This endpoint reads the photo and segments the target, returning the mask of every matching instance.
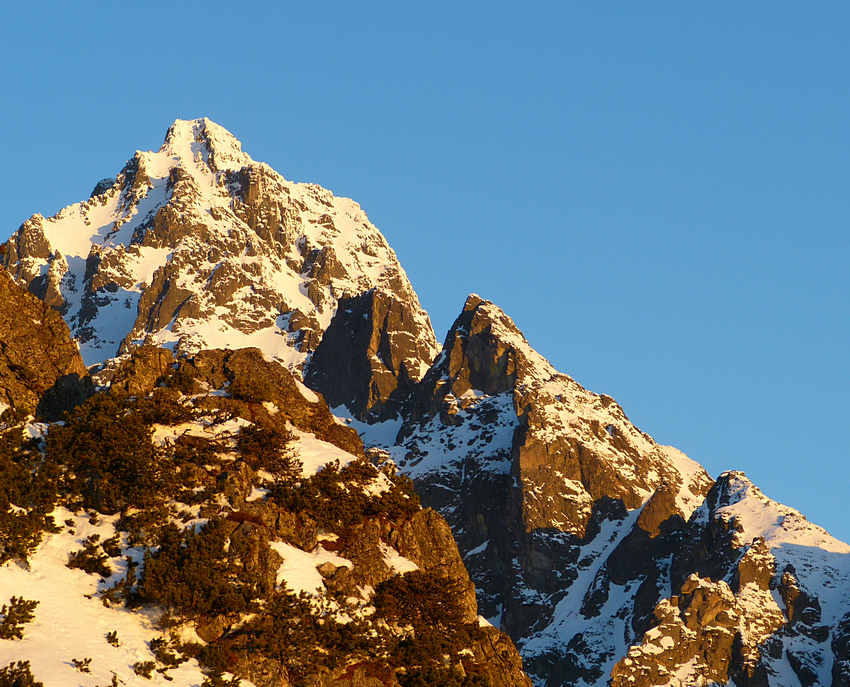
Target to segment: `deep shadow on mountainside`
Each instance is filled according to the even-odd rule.
[[[446,520],[474,585],[481,613],[513,638],[536,685],[547,685],[850,685],[850,549],[796,512],[767,498],[741,473],[729,472],[714,480],[693,460],[635,428],[613,398],[588,391],[536,353],[509,317],[493,303],[471,295],[439,348],[428,318],[391,249],[357,204],[312,184],[293,184],[244,153],[235,137],[208,120],[176,121],[159,152],[138,152],[115,178],[98,184],[91,198],[49,218],[34,215],[6,244],[3,263],[19,284],[64,316],[97,380],[130,398],[151,397],[168,378],[204,379],[209,388],[186,387],[182,393],[201,392],[198,412],[233,413],[233,398],[252,410],[244,421],[263,424],[263,400],[276,406],[287,431],[309,432],[332,446],[360,456],[360,439],[323,410],[309,420],[300,381],[322,396],[362,436],[369,464],[412,477],[418,498]],[[262,370],[247,387],[237,382],[245,365]],[[385,677],[346,669],[346,679],[383,681]],[[88,391],[65,402],[67,408],[83,400]],[[380,533],[380,542],[391,547],[396,539]],[[255,445],[246,429],[242,447]],[[422,684],[437,684],[420,670]],[[274,498],[295,499],[291,490]]]

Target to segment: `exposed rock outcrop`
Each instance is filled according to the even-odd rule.
[[[838,591],[850,578],[850,571],[846,559],[850,548],[830,538],[823,530],[805,522],[797,512],[767,499],[742,473],[723,473],[681,534],[681,545],[672,555],[671,584],[679,593],[659,601],[651,627],[614,667],[612,685],[640,686],[715,682],[757,687],[800,685],[843,684],[846,662],[845,639],[840,621],[833,628],[822,621],[840,610],[844,593]],[[799,581],[793,561],[806,570],[806,584]]]
[[[137,348],[120,364],[110,377],[109,389],[113,393],[119,393],[131,396],[143,396],[151,392],[170,371],[174,362],[174,357],[170,350],[148,345]]]
[[[372,289],[364,294],[340,299],[337,311],[312,357],[304,382],[321,393],[332,407],[344,405],[359,418],[374,421],[391,419],[397,415],[424,369],[423,361],[433,354],[434,348],[427,339],[420,339],[417,322],[407,303],[388,292]]]
[[[3,264],[30,294],[0,317],[0,403],[54,418],[90,393],[91,384],[56,311],[65,316],[87,362],[107,362],[95,375],[99,385],[110,385],[113,402],[150,396],[173,404],[178,389],[192,395],[190,417],[205,413],[208,419],[158,447],[193,457],[180,467],[179,476],[191,493],[183,518],[224,519],[235,563],[270,600],[277,592],[282,561],[307,555],[324,557],[315,567],[323,590],[311,608],[326,615],[369,606],[375,589],[414,568],[436,574],[459,605],[462,622],[475,621],[478,608],[518,643],[528,669],[542,685],[735,685],[739,687],[850,685],[850,550],[792,510],[768,499],[740,473],[724,473],[715,483],[698,464],[636,429],[613,398],[588,391],[537,355],[505,312],[477,296],[470,296],[439,350],[431,326],[394,254],[357,204],[314,185],[293,184],[243,153],[238,140],[210,121],[174,122],[159,153],[137,153],[116,178],[99,181],[88,200],[49,218],[33,215],[3,247]],[[366,454],[393,474],[389,459],[413,479],[427,509],[398,518],[365,510],[342,531],[330,531],[297,499],[284,506],[267,495],[279,481],[253,458],[234,458],[243,427],[266,429],[276,444],[262,448],[275,464],[287,462],[285,444],[297,438],[310,465],[316,462],[316,443],[343,463],[365,452],[358,435],[333,417],[325,400],[365,423]],[[197,635],[238,657],[238,673],[260,687],[297,684],[393,687],[399,678],[379,656],[364,654],[328,670],[300,671],[286,647],[259,655],[263,628],[238,614],[219,613],[197,620]],[[483,627],[450,667],[456,680],[482,670],[494,687],[528,684],[512,642],[495,628]],[[348,485],[332,498],[345,502],[353,492]],[[193,500],[208,492],[217,496],[200,506]],[[258,605],[264,623],[278,622]],[[82,504],[99,506],[88,490]],[[12,282],[0,278],[0,298]],[[211,445],[225,454],[208,460]],[[221,425],[229,429],[205,444]]]
[[[58,419],[64,411],[73,408],[91,395],[93,386],[75,343],[70,337],[68,328],[59,314],[42,301],[18,287],[7,273],[0,271],[0,404],[26,414],[31,413],[46,419]]]
[[[354,430],[339,423],[330,412],[327,405],[322,398],[303,386],[286,368],[274,361],[267,360],[260,349],[245,348],[234,351],[218,349],[202,351],[181,363],[179,369],[195,379],[200,391],[204,387],[216,389],[224,387],[233,388],[233,382],[238,379],[246,381],[249,393],[257,394],[257,399],[274,403],[280,410],[280,417],[292,423],[295,427],[355,455],[363,456],[363,443]],[[214,397],[210,399],[211,406],[216,403]]]

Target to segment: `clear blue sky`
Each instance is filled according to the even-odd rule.
[[[396,249],[441,339],[470,291],[503,306],[539,351],[589,389],[614,395],[635,423],[662,443],[676,445],[716,475],[727,469],[743,469],[768,495],[798,509],[845,541],[850,540],[847,506],[850,477],[848,325],[850,193],[850,4],[753,2],[467,3],[72,3],[10,6],[1,29],[0,240],[36,211],[48,215],[87,196],[98,179],[116,174],[136,149],[157,149],[174,118],[209,117],[234,132],[247,152],[295,181],[315,182],[358,201]]]

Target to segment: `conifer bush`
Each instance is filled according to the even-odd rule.
[[[177,464],[190,463],[200,467],[208,465],[216,466],[221,464],[221,459],[217,453],[224,452],[226,448],[222,443],[210,438],[187,434],[183,434],[175,440],[173,457]]]
[[[320,526],[330,531],[342,532],[369,517],[382,516],[395,520],[411,517],[420,509],[420,502],[409,479],[401,475],[389,475],[390,489],[378,495],[369,492],[368,487],[378,476],[378,469],[364,460],[356,460],[340,468],[338,462],[329,463],[308,479],[297,481],[290,479],[279,479],[269,492],[278,504],[290,511],[304,513],[315,519]]]
[[[401,687],[490,687],[491,681],[486,676],[476,673],[469,673],[464,675],[457,669],[450,667],[427,666],[423,668],[416,668],[396,674]]]
[[[60,531],[51,515],[57,499],[57,471],[54,465],[45,462],[35,443],[24,439],[21,431],[13,429],[0,433],[0,564],[12,559],[17,559],[25,562],[41,541],[44,533]]]
[[[229,391],[233,397],[251,403],[259,403],[273,401],[275,397],[275,388],[273,384],[266,379],[244,375],[239,375],[234,378],[230,385]]]
[[[248,611],[251,601],[261,596],[260,583],[247,573],[234,553],[229,550],[229,534],[233,525],[220,518],[213,518],[197,533],[190,529],[184,532],[172,524],[163,528],[159,538],[159,549],[154,553],[146,552],[140,595],[141,601],[158,603],[175,612],[187,617],[239,613]]]
[[[191,394],[194,386],[195,374],[190,368],[182,367],[174,371],[165,380],[166,387],[170,389],[175,389],[186,395]]]
[[[97,394],[78,407],[66,417],[64,426],[53,425],[48,436],[47,447],[48,460],[67,467],[63,484],[74,495],[81,498],[84,506],[106,514],[114,513],[127,507],[148,508],[158,503],[169,493],[173,478],[173,466],[170,460],[159,452],[151,441],[152,429],[139,412],[135,412],[130,402],[108,394]]]
[[[295,678],[320,670],[334,669],[358,655],[367,656],[381,644],[381,640],[375,638],[364,621],[356,619],[346,623],[339,623],[331,613],[324,613],[314,608],[305,596],[284,593],[277,595],[273,602],[265,607],[261,616],[255,619],[246,627],[252,648],[263,655],[281,662]]]
[[[194,408],[183,403],[181,399],[181,393],[177,388],[160,387],[153,390],[151,394],[147,397],[135,400],[132,405],[135,412],[139,414],[145,423],[152,424],[175,425],[190,421],[197,415]]]
[[[458,583],[444,576],[421,570],[414,570],[392,577],[378,586],[374,600],[376,612],[388,620],[411,625],[416,629],[422,627],[431,627],[447,630],[456,629],[464,624],[464,611],[460,600],[461,590]]]
[[[8,605],[4,604],[0,608],[0,615],[4,616],[0,624],[0,639],[10,640],[23,638],[23,629],[21,626],[30,622],[34,619],[34,611],[39,603],[37,600],[28,600],[21,597],[12,596]]]
[[[84,548],[77,551],[72,551],[69,555],[67,566],[72,569],[80,569],[89,574],[97,574],[105,578],[111,577],[112,571],[107,563],[109,556],[103,551],[98,543],[99,539],[99,535],[93,533],[84,543]]]
[[[20,661],[18,662],[12,662],[7,666],[0,669],[0,687],[44,687],[43,683],[35,679],[31,671],[31,666],[30,661]]]
[[[156,663],[153,661],[146,661],[142,662],[140,661],[133,664],[133,669],[136,675],[149,680],[153,678],[153,671],[156,667]]]
[[[391,651],[391,662],[408,670],[399,673],[400,683],[413,687],[422,684],[434,684],[446,686],[480,684],[467,681],[479,678],[465,677],[443,666],[443,658],[448,655],[455,664],[460,658],[459,652],[483,634],[477,623],[466,623],[462,600],[462,589],[459,583],[437,573],[415,570],[390,578],[378,586],[373,601],[377,615],[399,626],[412,626],[414,635],[400,639]]]
[[[283,477],[295,476],[300,471],[300,463],[295,460],[287,449],[287,445],[293,438],[292,433],[283,427],[271,424],[255,425],[242,427],[236,441],[238,451],[247,464],[254,469],[264,469]]]

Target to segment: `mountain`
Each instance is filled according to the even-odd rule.
[[[678,450],[661,446],[631,424],[615,400],[589,392],[535,353],[511,320],[496,305],[472,295],[446,337],[443,350],[411,398],[395,439],[385,425],[360,426],[366,445],[376,446],[414,480],[423,502],[442,513],[451,526],[479,592],[480,610],[514,638],[537,685],[692,685],[696,684],[783,685],[846,684],[850,614],[850,548],[808,522],[798,512],[767,499],[742,473],[725,473],[716,481]]]
[[[450,551],[452,579],[462,582],[468,570],[482,615],[513,638],[537,687],[625,685],[850,686],[850,549],[791,509],[771,501],[739,471],[712,478],[700,465],[636,428],[613,398],[588,391],[540,357],[501,308],[473,294],[468,298],[441,348],[398,260],[356,204],[313,185],[293,184],[243,153],[237,139],[208,120],[174,122],[159,153],[137,153],[116,178],[101,181],[90,199],[47,219],[37,215],[24,223],[3,249],[5,266],[20,285],[64,315],[98,384],[123,397],[153,398],[170,379],[202,380],[203,386],[186,386],[180,404],[249,403],[242,420],[255,424],[272,403],[289,429],[321,415],[324,446],[298,455],[324,466],[337,449],[359,457],[364,470],[412,477],[418,499],[447,522],[455,541],[443,537],[435,547]],[[478,665],[463,680],[486,672],[492,684],[524,684],[511,644],[487,629],[490,649],[466,646]],[[379,518],[366,555],[320,543],[356,566],[397,542]],[[110,493],[91,484],[83,495],[110,517]],[[318,542],[290,539],[288,544],[314,556]],[[252,489],[270,489],[262,470],[253,469]],[[224,485],[251,481],[219,467]],[[245,648],[225,633],[221,649]],[[395,658],[396,679],[406,679],[403,659]],[[239,380],[244,365],[254,370],[250,384]],[[460,616],[471,621],[469,593]],[[409,525],[395,520],[389,530],[399,532]],[[504,660],[506,673],[487,666]],[[255,516],[268,526],[267,512]]]
[[[142,342],[166,345],[180,355],[221,347],[257,347],[292,370],[300,370],[318,345],[342,302],[346,307],[364,300],[393,303],[392,317],[372,322],[373,336],[392,342],[392,351],[377,345],[364,372],[368,381],[356,401],[378,417],[391,411],[397,393],[419,380],[439,349],[430,322],[392,250],[355,201],[335,197],[317,185],[289,183],[267,165],[253,161],[230,133],[208,120],[175,121],[158,152],[137,152],[115,179],[101,180],[87,201],[72,205],[49,219],[36,214],[24,223],[5,246],[4,264],[18,283],[63,314],[88,366],[116,357]],[[374,390],[366,391],[374,378]]]

